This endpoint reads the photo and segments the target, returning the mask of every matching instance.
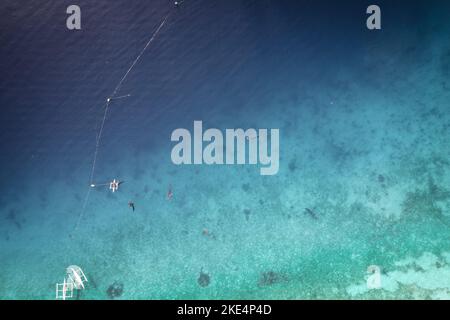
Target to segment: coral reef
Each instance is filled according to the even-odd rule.
[[[210,284],[211,278],[210,280],[210,275],[202,271],[201,269],[200,274],[197,280],[198,284],[202,287],[206,287]]]
[[[258,286],[260,287],[269,286],[286,281],[287,281],[287,277],[283,275],[273,271],[262,272],[261,274],[258,281]]]
[[[107,290],[107,294],[110,299],[114,299],[120,297],[123,293],[123,284],[121,283],[115,282],[109,286]]]

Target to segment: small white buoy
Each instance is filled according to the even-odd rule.
[[[94,187],[95,187],[95,184],[92,184],[89,186]]]
[[[111,98],[107,98],[107,99],[108,104],[111,100]]]

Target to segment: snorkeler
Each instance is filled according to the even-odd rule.
[[[128,205],[131,209],[132,207],[133,213],[135,211],[135,207],[134,202],[130,201],[129,200]]]
[[[305,209],[304,213],[308,215],[314,219],[314,220],[318,220],[318,218],[316,214],[313,210],[309,208],[305,208]]]
[[[169,187],[167,194],[167,200],[171,200],[173,196],[172,186],[170,184]]]

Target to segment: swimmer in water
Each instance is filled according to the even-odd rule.
[[[315,220],[318,220],[318,218],[316,214],[313,210],[309,208],[305,208],[305,209],[304,213],[310,216]]]
[[[133,213],[135,211],[135,207],[134,202],[130,201],[129,200],[128,205],[131,209],[132,207]]]
[[[169,187],[167,194],[167,200],[171,200],[173,196],[172,187],[170,184]]]

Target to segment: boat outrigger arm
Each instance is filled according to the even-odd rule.
[[[108,183],[96,184],[93,183],[89,186],[93,188],[96,187],[101,186],[105,186],[109,185],[109,189],[113,192],[117,191],[119,188],[120,184],[121,184],[125,181],[121,181],[119,180],[113,179],[112,181]]]

